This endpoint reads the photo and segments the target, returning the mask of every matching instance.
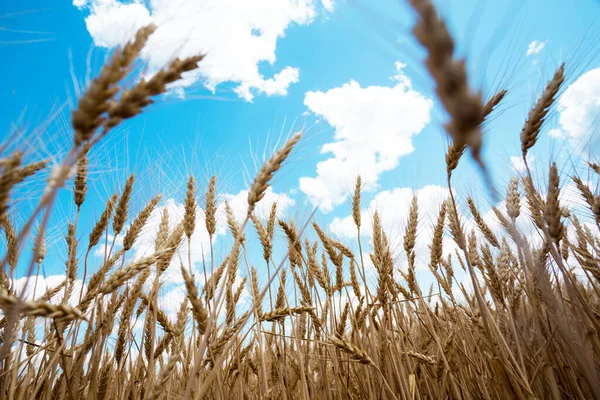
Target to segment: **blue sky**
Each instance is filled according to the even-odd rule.
[[[446,117],[433,93],[433,86],[422,64],[424,53],[411,36],[413,17],[405,1],[319,0],[202,1],[188,0],[119,1],[115,0],[23,1],[0,4],[0,46],[4,61],[0,66],[0,134],[4,139],[21,128],[29,159],[40,159],[64,152],[70,143],[69,112],[87,77],[96,75],[110,49],[125,42],[136,29],[150,21],[159,25],[144,54],[147,74],[161,67],[173,56],[207,52],[199,70],[144,113],[110,135],[92,154],[90,173],[92,187],[87,212],[81,223],[91,227],[108,195],[120,188],[131,171],[139,175],[138,193],[133,201],[138,210],[157,189],[166,193],[162,205],[176,209],[182,200],[187,174],[197,174],[201,193],[212,174],[218,175],[222,196],[243,209],[244,190],[256,170],[253,154],[258,162],[291,132],[305,127],[305,136],[298,149],[276,179],[269,200],[280,199],[283,217],[306,216],[318,205],[316,219],[339,237],[350,239],[355,235],[348,223],[350,194],[357,174],[362,174],[365,185],[363,204],[367,216],[385,203],[390,211],[385,220],[392,237],[402,235],[402,225],[413,191],[418,191],[421,208],[434,213],[444,197],[445,171],[443,156],[448,142],[442,128]],[[519,133],[529,109],[559,64],[566,60],[568,79],[558,110],[553,113],[532,155],[541,169],[553,158],[565,165],[581,163],[570,158],[600,149],[593,126],[600,112],[600,59],[596,56],[600,34],[600,2],[596,0],[537,0],[519,1],[445,0],[437,2],[456,38],[458,53],[467,57],[473,87],[480,88],[486,99],[502,88],[510,92],[490,122],[485,138],[484,155],[500,192],[520,167],[510,159],[520,154]],[[472,194],[485,208],[490,201],[477,170],[467,157],[456,172],[455,185],[461,195]],[[54,220],[60,225],[73,216],[69,190],[63,191]],[[34,196],[22,195],[15,220],[23,220]],[[41,135],[46,148],[36,136],[36,128],[49,121]],[[62,265],[48,267],[48,274],[61,273]],[[54,242],[64,251],[63,241],[57,232]]]

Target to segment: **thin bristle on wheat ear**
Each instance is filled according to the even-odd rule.
[[[275,153],[262,167],[255,179],[249,191],[248,198],[248,215],[252,214],[256,205],[263,197],[270,181],[274,175],[280,168],[282,164],[287,158],[294,147],[302,137],[302,132],[295,134],[286,142],[282,148],[275,152]]]

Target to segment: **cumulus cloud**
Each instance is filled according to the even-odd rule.
[[[329,11],[333,11],[333,10],[335,6],[334,0],[322,0],[322,4],[325,9]]]
[[[524,173],[526,170],[525,162],[524,162],[522,157],[520,156],[510,156],[510,161],[512,165],[514,170],[519,173]],[[535,162],[535,156],[531,154],[527,154],[527,161],[530,167],[531,168],[532,168]]]
[[[566,136],[565,132],[563,131],[559,128],[553,128],[548,131],[548,135],[553,138],[558,139],[564,139]]]
[[[239,84],[233,91],[249,102],[257,94],[272,95],[287,95],[288,87],[299,80],[299,70],[290,66],[285,67],[271,77],[266,77],[258,71],[261,62],[275,63],[277,40],[285,35],[286,28],[294,24],[304,25],[313,22],[320,9],[331,12],[335,6],[331,0],[324,0],[319,7],[317,0],[255,0],[250,2],[243,0],[163,0],[122,2],[117,0],[73,0],[74,5],[90,14],[85,19],[87,28],[97,46],[112,48],[125,43],[141,27],[152,22],[159,27],[149,40],[142,56],[148,63],[150,73],[164,67],[173,57],[184,57],[202,53],[206,54],[197,71],[189,72],[180,85],[188,86],[200,80],[209,89],[214,91],[218,84],[232,82]]]
[[[547,41],[539,42],[541,41],[532,41],[528,46],[526,54],[528,56],[539,54],[545,47],[547,43]]]
[[[561,137],[566,137],[575,144],[583,144],[592,151],[598,150],[600,144],[598,140],[598,134],[600,123],[600,67],[589,71],[582,75],[565,90],[558,100],[557,109],[559,116],[560,131]]]
[[[322,118],[336,130],[333,142],[327,143],[321,148],[321,153],[332,155],[327,159],[316,164],[316,177],[300,177],[300,190],[306,194],[314,205],[318,205],[323,212],[332,211],[334,207],[345,201],[357,175],[361,175],[365,191],[376,190],[380,173],[394,169],[398,164],[400,157],[413,152],[412,137],[420,132],[430,120],[430,113],[434,102],[412,88],[410,79],[402,72],[404,64],[397,62],[393,86],[375,86],[361,87],[359,83],[353,80],[340,87],[323,92],[319,91],[306,93],[304,103],[311,112]]]

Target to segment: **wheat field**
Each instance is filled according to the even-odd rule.
[[[211,177],[206,191],[200,192],[194,175],[179,184],[185,191],[183,218],[175,223],[165,210],[148,256],[133,258],[132,249],[162,199],[159,192],[140,209],[132,209],[131,200],[137,194],[134,174],[114,189],[92,230],[84,231],[78,224],[80,214],[89,213],[88,155],[125,121],[140,114],[174,82],[203,62],[203,55],[174,61],[150,78],[126,87],[124,83],[155,26],[142,27],[128,44],[116,50],[80,98],[71,116],[72,146],[60,163],[51,167],[44,161],[23,164],[23,153],[2,149],[0,161],[0,221],[4,242],[0,280],[0,398],[7,399],[531,399],[600,399],[600,198],[597,185],[600,167],[594,160],[585,160],[588,176],[566,175],[552,163],[542,184],[535,179],[526,155],[534,146],[566,78],[565,65],[560,65],[532,106],[520,131],[510,133],[521,146],[524,171],[495,193],[501,206],[491,208],[502,232],[494,231],[472,197],[455,194],[451,177],[460,160],[471,156],[489,185],[493,180],[482,157],[483,125],[508,93],[503,89],[486,100],[469,85],[465,64],[454,54],[454,41],[430,0],[410,0],[418,16],[413,33],[426,52],[425,68],[435,82],[436,96],[449,115],[445,128],[451,142],[445,155],[448,195],[439,208],[426,254],[417,254],[416,238],[427,229],[414,196],[407,221],[399,233],[385,232],[378,212],[367,221],[361,213],[361,177],[357,177],[350,214],[358,232],[356,245],[342,243],[311,218],[299,221],[278,219],[276,202],[265,219],[254,212],[273,178],[293,155],[304,132],[293,134],[261,167],[248,190],[246,217],[237,221],[229,204],[220,204],[217,178]],[[65,279],[32,298],[24,298],[25,288],[15,286],[15,269],[24,265],[28,272],[25,287],[33,285],[45,262],[47,224],[58,194],[66,184],[73,186],[72,211],[66,233]],[[224,251],[208,248],[203,277],[194,276],[189,244],[192,233],[204,229],[212,242],[222,207],[231,245]],[[46,185],[31,214],[16,226],[11,205],[20,185],[49,168]],[[174,317],[163,310],[158,299],[167,268],[176,269],[186,287],[185,297]],[[423,288],[416,277],[416,258],[423,258],[436,283]],[[575,185],[580,207],[566,200],[561,192],[566,184]],[[87,270],[89,255],[100,252],[102,263],[92,274]],[[361,241],[360,231],[367,226],[373,231],[372,242]],[[538,241],[520,229],[519,221],[531,224]],[[457,250],[445,256],[444,237],[452,239]],[[390,234],[402,237],[398,250],[391,243]],[[468,286],[455,279],[458,271],[467,276]],[[106,237],[124,236],[122,247]],[[252,245],[260,249],[257,258],[247,250]],[[197,225],[197,213],[202,213],[205,225]]]

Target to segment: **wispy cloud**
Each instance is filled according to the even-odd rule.
[[[547,41],[539,42],[541,41],[532,41],[528,46],[526,54],[528,56],[539,54],[545,47],[547,43]]]

